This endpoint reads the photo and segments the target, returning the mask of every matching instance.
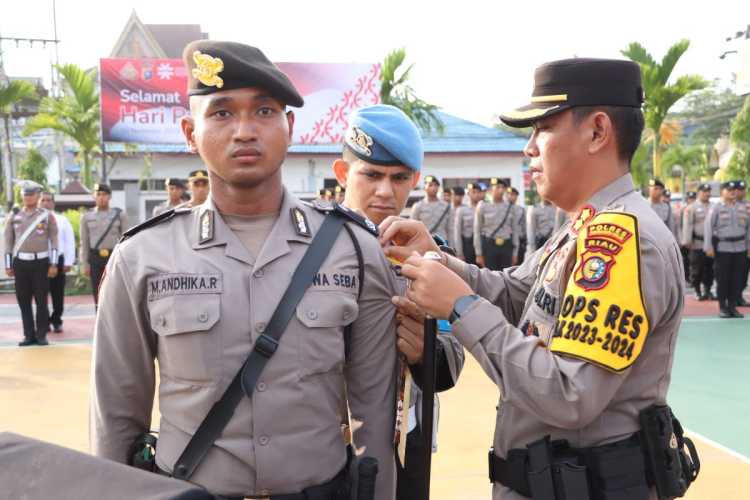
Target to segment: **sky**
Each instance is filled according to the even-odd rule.
[[[687,37],[692,44],[672,74],[698,73],[727,87],[738,65],[735,53],[719,59],[724,51],[736,49],[738,43],[724,40],[750,25],[750,2],[734,0],[699,2],[667,0],[510,2],[470,0],[453,1],[381,0],[370,2],[323,0],[317,2],[289,0],[256,1],[136,0],[122,1],[56,0],[59,61],[93,68],[100,57],[107,57],[134,9],[144,24],[199,24],[212,39],[237,41],[260,47],[273,62],[379,62],[393,48],[405,47],[408,63],[414,63],[412,85],[418,96],[459,117],[489,125],[493,123],[498,112],[526,103],[532,90],[534,68],[544,62],[573,56],[618,58],[631,41],[639,41],[658,61],[673,43]],[[0,0],[0,35],[34,38],[54,38],[52,0]],[[48,80],[55,50],[2,42],[5,71],[12,76],[42,76]]]

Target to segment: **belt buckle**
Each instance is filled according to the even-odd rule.
[[[505,241],[503,238],[495,238],[495,244],[496,246],[500,246],[504,245]]]
[[[107,249],[100,249],[99,252],[99,256],[103,258],[105,258],[109,256],[110,255],[110,251]]]

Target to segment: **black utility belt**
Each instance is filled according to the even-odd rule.
[[[261,497],[271,500],[343,500],[348,499],[348,493],[349,484],[347,480],[347,468],[343,468],[331,481],[318,486],[313,486],[305,489],[301,492],[292,494],[271,495],[267,497]],[[242,497],[215,495],[217,500],[243,500],[250,497]]]
[[[699,473],[700,463],[693,442],[684,435],[680,424],[667,405],[653,405],[639,413],[640,431],[623,440],[599,446],[583,448],[571,448],[566,440],[551,440],[549,435],[527,445],[525,449],[511,449],[505,459],[496,456],[492,448],[489,454],[489,477],[491,482],[497,482],[533,500],[649,500],[651,487],[655,488],[660,498],[682,497]]]
[[[736,242],[745,240],[746,236],[737,236],[735,237],[728,237],[720,238],[722,237],[717,237],[718,242]]]
[[[489,243],[493,244],[496,246],[503,246],[507,243],[511,242],[513,240],[509,239],[511,238],[507,239],[494,236],[491,237],[487,236],[483,236],[483,239]]]
[[[693,233],[693,239],[696,240],[703,241],[704,239],[702,235],[699,235],[695,233]]]

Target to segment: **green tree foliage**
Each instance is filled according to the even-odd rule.
[[[78,159],[83,163],[82,179],[85,186],[91,188],[93,183],[91,170],[96,156],[100,151],[99,143],[100,139],[100,111],[99,98],[94,70],[86,71],[73,64],[56,66],[64,81],[64,95],[60,98],[47,97],[42,100],[39,113],[28,121],[23,134],[28,135],[42,129],[51,129],[59,131],[77,143],[79,147]]]
[[[10,131],[9,123],[13,107],[16,103],[26,100],[38,99],[34,85],[29,82],[19,80],[15,80],[6,83],[0,82],[0,116],[3,120],[8,158],[12,158]],[[5,179],[5,174],[7,167],[0,169],[0,192],[4,192],[6,184]],[[0,159],[2,155],[0,152]]]
[[[721,89],[713,85],[701,91],[696,91],[685,97],[684,101],[685,107],[681,112],[674,114],[673,118],[679,120],[687,131],[685,141],[691,144],[698,144],[713,146],[720,137],[729,134],[731,122],[742,107],[744,99],[730,89]]]
[[[48,162],[40,152],[35,148],[29,148],[27,154],[18,166],[16,173],[16,178],[20,180],[30,180],[36,182],[41,185],[46,189],[48,186],[47,174]],[[21,204],[21,199],[20,186],[16,185],[14,189],[14,198],[17,204]]]
[[[732,122],[731,126],[730,139],[735,151],[727,167],[727,177],[730,179],[743,179],[750,182],[750,96],[745,99],[743,107]]]
[[[392,105],[400,109],[408,116],[421,128],[430,133],[433,129],[442,134],[444,130],[444,125],[438,114],[439,107],[424,101],[416,96],[409,83],[410,74],[415,64],[409,65],[406,69],[402,69],[406,56],[405,49],[401,48],[388,53],[382,65],[380,98],[381,103]]]
[[[679,143],[667,148],[662,157],[662,167],[663,171],[667,176],[671,176],[673,167],[678,166],[682,167],[685,176],[687,180],[696,180],[711,175],[708,169],[709,165],[709,158],[708,154],[710,147],[700,144],[695,144],[691,145]]]
[[[671,107],[678,101],[694,90],[699,90],[707,87],[707,83],[700,75],[683,75],[677,78],[673,84],[668,83],[674,68],[681,57],[689,47],[689,40],[683,39],[670,47],[661,62],[657,62],[647,50],[640,44],[636,42],[631,43],[626,50],[621,51],[623,55],[638,63],[641,68],[643,85],[645,94],[644,112],[645,124],[654,142],[652,149],[652,167],[655,176],[660,177],[661,173],[660,163],[662,151],[661,126]]]

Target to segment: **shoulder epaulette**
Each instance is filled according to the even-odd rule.
[[[367,231],[375,236],[380,235],[377,226],[371,220],[355,211],[348,208],[335,202],[322,202],[318,199],[312,203],[313,208],[321,212],[335,214],[346,218],[354,222]]]
[[[192,212],[192,209],[188,208],[177,208],[168,210],[137,225],[124,232],[120,242],[121,242],[148,228],[153,227],[169,220],[177,216]]]

